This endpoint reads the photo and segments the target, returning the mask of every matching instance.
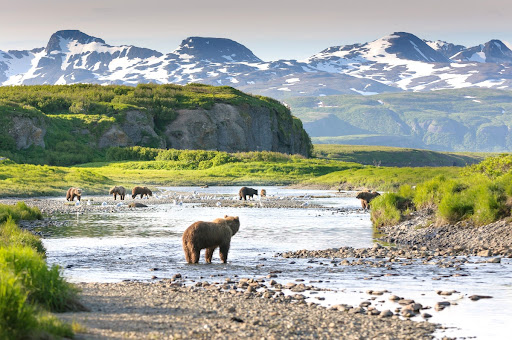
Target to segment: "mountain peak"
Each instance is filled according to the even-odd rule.
[[[81,44],[87,44],[93,42],[97,42],[105,44],[105,41],[99,38],[93,37],[86,34],[78,30],[61,30],[56,32],[51,36],[46,48],[47,53],[61,49],[60,40],[70,40],[75,41]]]
[[[230,39],[222,38],[200,37],[188,37],[182,41],[178,49],[172,53],[179,54],[181,59],[187,59],[208,60],[214,62],[261,62],[261,60],[257,57],[247,48],[241,44]]]
[[[391,45],[385,48],[386,52],[392,54],[396,54],[397,58],[425,62],[441,62],[445,63],[450,62],[449,59],[428,45],[422,40],[413,34],[406,32],[393,32],[395,33],[380,39],[386,41]]]

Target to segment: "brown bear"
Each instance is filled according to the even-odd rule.
[[[246,187],[242,187],[239,191],[239,200],[243,200],[241,199],[247,200],[247,196],[248,196],[253,199],[253,195],[258,195],[258,191],[255,189]]]
[[[231,238],[238,232],[240,225],[239,217],[227,216],[223,218],[218,218],[211,222],[199,221],[194,223],[186,229],[182,236],[183,248],[187,263],[198,263],[201,249],[206,249],[205,257],[206,263],[211,263],[214,250],[219,247],[220,258],[223,263],[227,263],[228,251],[229,251]]]
[[[266,197],[266,190],[265,189],[261,189],[260,192],[260,197]]]
[[[81,199],[82,189],[72,187],[68,189],[66,195],[66,200],[69,201],[74,201],[74,198],[77,197],[77,200],[80,201]]]
[[[109,194],[113,195],[115,201],[117,197],[118,194],[120,196],[120,200],[124,200],[125,199],[126,189],[122,186],[114,186],[114,187],[110,189]]]
[[[366,210],[370,208],[370,201],[374,199],[376,197],[381,195],[378,192],[374,191],[373,192],[367,191],[362,191],[357,193],[356,198],[360,199],[361,200],[361,204],[363,209]]]
[[[134,198],[139,194],[141,199],[145,196],[149,198],[149,196],[152,196],[152,191],[149,189],[150,188],[137,186],[132,189],[132,199],[136,199]]]

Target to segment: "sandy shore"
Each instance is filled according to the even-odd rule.
[[[219,286],[214,285],[203,287],[182,287],[180,283],[167,280],[153,283],[127,282],[112,284],[89,283],[78,285],[82,290],[82,300],[91,312],[81,312],[57,314],[61,318],[70,322],[75,320],[87,328],[87,333],[77,335],[77,339],[218,339],[367,339],[371,338],[386,339],[431,339],[436,326],[427,322],[414,322],[393,317],[386,317],[382,314],[374,315],[363,315],[360,309],[345,309],[336,307],[329,309],[313,304],[306,304],[303,299],[297,297],[293,298],[276,295],[268,296],[249,288],[244,291],[237,291],[233,288],[222,292]]]

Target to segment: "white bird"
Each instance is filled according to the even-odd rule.
[[[87,201],[87,204],[88,206],[91,205],[91,201]]]
[[[77,201],[75,204],[75,206],[80,206],[80,201]]]
[[[217,201],[216,204],[217,207],[220,207],[221,206],[221,202],[219,201]]]
[[[116,207],[120,207],[124,204],[120,202],[116,204]]]
[[[108,205],[107,202],[102,202],[102,206],[107,206]]]

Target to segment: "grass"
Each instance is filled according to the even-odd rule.
[[[48,339],[64,337],[69,338],[73,337],[73,326],[64,323],[48,312],[52,311],[57,312],[75,309],[79,307],[76,296],[77,291],[75,287],[65,281],[62,277],[58,266],[47,267],[44,257],[45,250],[40,239],[32,234],[19,228],[14,222],[23,219],[32,219],[41,218],[41,214],[38,209],[27,207],[22,201],[13,206],[0,205],[0,212],[4,220],[0,225],[0,340],[17,339]]]
[[[461,153],[439,152],[428,150],[380,146],[358,145],[322,144],[314,144],[314,157],[349,162],[354,162],[367,165],[374,165],[398,167],[450,166],[464,166],[474,164],[481,162],[484,158],[489,156],[489,154],[481,153]]]
[[[326,159],[308,159],[298,156],[262,152],[231,154],[205,151],[182,151],[178,156],[170,154],[179,150],[167,150],[151,157],[162,160],[101,162],[83,164],[75,167],[46,166],[10,163],[0,167],[0,196],[12,196],[23,197],[47,195],[52,196],[63,195],[70,186],[79,187],[84,190],[85,195],[106,193],[111,186],[118,185],[129,187],[140,185],[180,186],[205,184],[212,185],[290,185],[321,186],[327,188],[343,188],[347,189],[364,187],[380,190],[392,190],[403,184],[415,185],[426,179],[441,175],[456,176],[460,170],[453,167],[435,167],[413,168],[380,167]]]
[[[435,211],[438,224],[449,223],[453,224],[463,220],[470,220],[476,225],[483,225],[510,216],[512,205],[512,172],[508,165],[498,169],[496,165],[509,164],[510,156],[504,155],[496,157],[490,157],[478,165],[465,168],[458,176],[440,176],[429,179],[417,185],[414,190],[407,186],[401,186],[397,193],[388,193],[372,201],[372,219],[377,225],[396,224],[407,214],[410,208],[418,210],[428,208]],[[413,204],[407,207],[400,203],[404,201],[409,201]]]

